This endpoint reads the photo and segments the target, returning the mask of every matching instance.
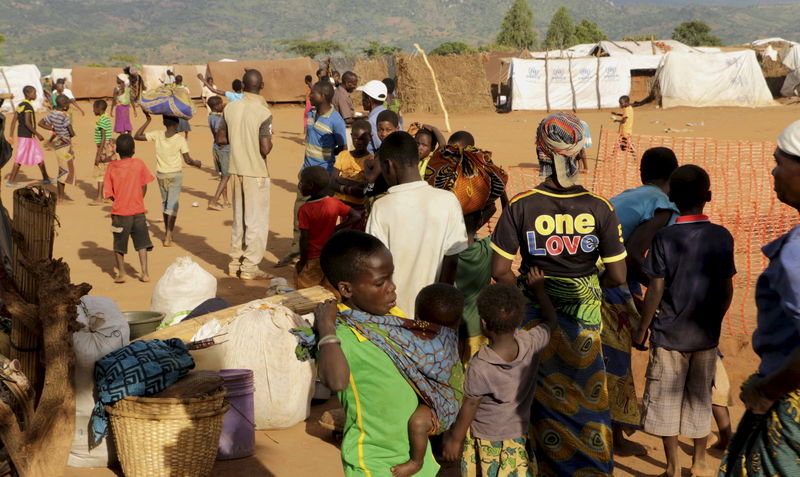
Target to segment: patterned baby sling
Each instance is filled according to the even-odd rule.
[[[455,145],[450,145],[436,151],[431,158],[424,172],[424,179],[432,186],[441,189],[452,191],[456,196],[461,204],[464,215],[479,211],[503,195],[508,179],[508,174],[499,166],[493,163],[490,152],[472,146],[462,147]]]

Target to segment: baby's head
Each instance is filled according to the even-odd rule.
[[[488,286],[480,295],[477,302],[478,311],[481,318],[482,327],[485,335],[490,338],[498,335],[513,334],[520,326],[524,317],[525,305],[525,300],[520,290],[514,286],[506,284],[494,284]]]
[[[415,306],[415,317],[420,320],[456,329],[460,323],[463,312],[464,304],[464,296],[458,289],[451,285],[440,283],[436,283],[423,288],[416,297]]]

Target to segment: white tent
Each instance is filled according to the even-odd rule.
[[[0,93],[11,93],[15,96],[12,101],[6,100],[2,107],[2,111],[12,111],[14,106],[23,101],[24,97],[22,90],[27,85],[33,86],[37,92],[37,98],[33,103],[35,109],[42,109],[44,101],[44,96],[41,84],[41,75],[40,71],[36,65],[28,65],[0,66],[3,74],[0,74]]]
[[[538,51],[530,52],[530,57],[537,59],[543,59],[547,57],[551,59],[566,58],[575,58],[589,56],[591,52],[598,44],[592,43],[590,44],[580,44],[566,49],[560,50]]]
[[[783,56],[783,63],[790,72],[787,76],[781,89],[781,95],[785,97],[796,96],[800,95],[800,44],[794,44]]]
[[[654,69],[658,68],[665,54],[672,52],[691,53],[703,53],[707,52],[689,46],[675,40],[662,40],[660,41],[602,41],[596,44],[590,53],[592,56],[611,56],[609,57],[621,56],[628,57],[630,62],[630,68],[633,70]],[[716,52],[721,51],[716,48]]]
[[[174,70],[174,65],[143,65],[141,71],[143,80],[146,88],[149,89],[153,89],[162,86],[163,82],[167,80],[167,70]]]
[[[756,107],[775,105],[773,99],[753,50],[744,50],[736,52],[696,54],[667,52],[658,71],[656,80],[660,91],[662,107],[666,108],[680,106],[700,107],[723,106]]]
[[[63,78],[66,80],[66,86],[71,88],[72,78],[72,72],[71,68],[52,68],[50,75],[49,75],[53,82],[57,81],[58,79]]]
[[[626,57],[589,58],[546,60],[512,59],[511,68],[512,110],[541,110],[576,109],[591,109],[617,107],[620,96],[629,95],[631,86],[630,66]]]

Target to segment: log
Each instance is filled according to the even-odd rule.
[[[229,324],[236,318],[239,310],[250,303],[245,303],[197,317],[160,329],[138,338],[138,340],[148,340],[157,339],[164,340],[172,338],[178,338],[185,342],[189,342],[194,334],[205,324],[216,318],[222,326]],[[317,286],[303,289],[280,295],[274,295],[263,300],[268,302],[285,306],[300,315],[312,312],[318,304],[330,299],[336,298],[333,293],[321,286]]]
[[[449,115],[444,103],[442,95],[441,95],[437,79],[434,71],[429,61],[425,52],[416,42],[413,46],[420,53],[428,69],[429,69],[437,98],[444,115],[444,119],[446,127],[446,131],[450,133],[451,129],[449,119]]]

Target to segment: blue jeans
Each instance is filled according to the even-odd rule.
[[[164,173],[157,172],[156,176],[162,199],[164,214],[173,216],[177,215],[179,207],[179,197],[182,186],[183,175],[182,172]]]

